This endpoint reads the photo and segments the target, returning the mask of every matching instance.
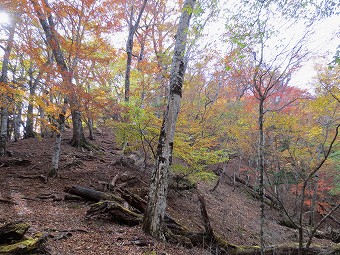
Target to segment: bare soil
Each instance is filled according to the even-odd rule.
[[[27,139],[9,143],[8,149],[12,154],[12,158],[28,159],[32,163],[22,166],[13,165],[7,166],[0,166],[0,198],[14,201],[15,204],[0,202],[0,226],[13,221],[23,220],[31,224],[28,235],[33,235],[37,233],[45,233],[49,235],[46,246],[51,254],[59,255],[94,254],[189,254],[211,254],[209,247],[188,249],[180,246],[157,241],[144,234],[140,226],[130,227],[117,224],[107,219],[94,218],[86,220],[85,215],[91,204],[86,201],[69,201],[63,199],[65,195],[64,188],[73,185],[80,185],[99,190],[103,190],[102,182],[110,182],[117,174],[125,173],[130,176],[134,176],[140,181],[135,184],[135,188],[147,190],[149,180],[150,170],[144,170],[133,167],[128,168],[115,163],[121,156],[120,150],[114,142],[113,132],[104,127],[101,132],[97,134],[96,140],[90,142],[102,149],[93,152],[74,148],[67,144],[71,135],[71,131],[67,131],[63,134],[60,177],[46,183],[39,176],[45,176],[50,166],[52,147],[54,142],[54,138],[34,139]],[[198,182],[197,186],[206,199],[208,212],[214,229],[230,243],[244,245],[259,245],[259,203],[239,188],[234,190],[226,176],[215,192],[209,192],[215,183]],[[180,191],[170,190],[168,204],[168,214],[192,230],[203,230],[198,200],[195,191]],[[267,244],[281,244],[287,242],[296,241],[297,233],[293,230],[281,226],[276,223],[278,214],[274,209],[266,208],[267,214],[265,236]],[[318,241],[321,245],[331,245],[327,240]]]

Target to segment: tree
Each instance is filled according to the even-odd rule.
[[[265,205],[264,201],[265,197],[266,150],[265,129],[265,116],[268,112],[275,111],[280,111],[299,98],[296,98],[283,104],[279,97],[281,103],[277,105],[270,104],[270,99],[275,97],[279,93],[285,90],[292,74],[299,66],[302,59],[306,57],[307,53],[303,46],[309,34],[308,27],[303,35],[295,36],[294,40],[286,40],[279,37],[275,42],[270,41],[273,35],[278,36],[279,31],[275,30],[271,23],[274,19],[280,20],[279,12],[271,11],[278,7],[273,0],[265,3],[259,2],[253,3],[251,10],[243,9],[238,10],[243,14],[238,14],[232,20],[233,24],[228,24],[230,39],[234,49],[237,49],[236,60],[233,61],[243,63],[247,71],[244,81],[244,87],[248,87],[257,101],[258,142],[257,143],[257,167],[259,179],[258,186],[261,203],[260,210],[261,214],[260,223],[260,236],[261,254],[264,254],[265,245],[264,234]],[[229,68],[234,68],[231,62]]]
[[[10,56],[13,46],[14,42],[14,38],[17,20],[16,14],[13,14],[13,20],[8,26],[8,38],[6,42],[7,45],[4,47],[2,47],[4,54],[1,71],[0,83],[3,88],[3,91],[0,91],[1,103],[1,120],[0,143],[0,156],[4,156],[6,153],[6,145],[8,137],[7,133],[8,133],[7,127],[8,125],[8,107],[9,99],[6,93],[7,93],[6,88],[8,88],[8,72]]]
[[[140,21],[142,17],[144,10],[146,6],[147,0],[143,0],[142,5],[140,8],[139,12],[137,12],[137,17],[135,23],[134,21],[136,2],[133,0],[127,8],[129,8],[128,25],[129,32],[126,44],[126,49],[127,57],[125,75],[125,101],[127,102],[129,101],[130,91],[130,77],[132,60],[133,52],[133,44],[134,36],[139,26]]]
[[[81,96],[86,89],[80,81],[86,80],[87,77],[79,77],[78,70],[88,65],[88,59],[98,57],[92,52],[106,44],[104,37],[110,29],[119,23],[114,20],[114,14],[109,19],[107,15],[110,9],[113,13],[117,10],[111,10],[113,4],[109,1],[100,1],[96,2],[90,1],[73,1],[57,3],[53,3],[54,5],[50,6],[47,1],[40,2],[35,0],[32,1],[36,15],[44,31],[47,42],[53,53],[58,70],[63,80],[62,86],[65,96],[65,103],[69,104],[71,110],[73,129],[73,135],[70,144],[76,147],[86,147],[88,144],[85,138],[82,123],[82,117],[81,113],[82,107]],[[53,12],[57,18],[57,23],[52,16]],[[96,47],[94,42],[99,43]]]
[[[182,94],[182,88],[184,76],[184,58],[187,40],[187,32],[189,28],[190,21],[194,8],[195,0],[186,0],[184,3],[176,34],[176,39],[170,75],[170,92],[166,109],[163,118],[156,155],[156,162],[152,174],[148,199],[148,203],[143,222],[143,230],[147,233],[158,239],[165,240],[164,229],[164,225],[163,224],[166,207],[166,200],[168,188],[168,183],[171,161],[172,163],[172,157],[175,128],[179,110],[180,110],[180,101]]]

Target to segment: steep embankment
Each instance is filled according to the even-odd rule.
[[[43,178],[49,168],[53,142],[53,138],[43,139],[27,139],[9,143],[9,149],[13,157],[1,159],[0,188],[0,221],[1,225],[12,221],[23,220],[30,224],[29,234],[42,233],[48,234],[47,247],[51,254],[188,254],[210,254],[209,250],[195,248],[188,249],[169,244],[158,242],[145,235],[139,226],[129,227],[116,224],[106,219],[85,219],[85,214],[89,207],[89,202],[80,200],[65,200],[64,188],[74,185],[79,185],[103,191],[114,178],[124,173],[125,180],[116,180],[116,185],[133,188],[142,195],[146,195],[149,177],[149,171],[121,162],[121,153],[114,143],[114,137],[109,129],[103,129],[97,136],[95,143],[101,149],[95,152],[79,150],[68,146],[67,142],[71,133],[67,130],[62,143],[61,166],[60,177],[45,183]],[[233,189],[228,177],[224,177],[218,188],[213,192],[209,191],[215,184],[199,182],[197,186],[205,198],[210,219],[214,230],[229,242],[234,244],[255,245],[259,244],[259,203],[240,188]],[[169,196],[168,211],[171,216],[192,230],[203,230],[202,222],[197,195],[194,190],[178,191],[170,189]],[[296,240],[296,232],[276,224],[278,214],[275,210],[267,208],[267,215],[265,223],[265,238],[267,244],[279,244]],[[17,163],[10,161],[18,158],[27,159],[26,163]]]

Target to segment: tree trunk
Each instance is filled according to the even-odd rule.
[[[70,193],[68,194],[76,195],[91,201],[98,202],[102,200],[112,200],[118,202],[123,202],[123,199],[114,195],[114,194],[102,192],[95,190],[87,188],[80,186],[71,186],[73,187],[65,188],[65,192]]]
[[[22,104],[20,101],[17,105],[16,114],[14,114],[14,140],[17,142],[20,138],[20,127],[22,123],[21,117],[22,113]]]
[[[32,101],[36,93],[36,88],[41,78],[42,74],[41,70],[35,80],[33,77],[33,72],[32,67],[30,67],[29,72],[30,79],[29,82],[29,102],[27,110],[27,115],[25,131],[24,138],[32,138],[36,136],[35,132],[34,131],[34,123],[33,118],[34,120],[33,111],[33,103]]]
[[[39,116],[41,121],[40,122],[39,129],[40,127],[40,133],[41,137],[48,137],[48,130],[45,123],[45,112],[43,108],[44,107],[39,106]]]
[[[73,136],[70,142],[71,145],[75,147],[80,148],[84,147],[88,144],[87,143],[84,133],[81,117],[81,112],[78,110],[72,110],[71,112],[72,116],[73,132]]]
[[[1,75],[0,80],[1,86],[8,86],[7,81],[8,83],[8,78],[7,76],[9,64],[9,59],[11,51],[13,47],[15,30],[16,26],[16,17],[15,19],[14,17],[13,22],[9,28],[9,34],[7,42],[7,46],[4,50],[4,54],[2,64]],[[1,119],[0,142],[0,156],[4,156],[6,153],[6,147],[8,136],[7,138],[8,128],[8,111],[7,106],[8,102],[8,98],[5,94],[1,94],[0,96],[1,102]]]
[[[0,156],[5,156],[6,154],[7,135],[8,119],[8,112],[7,107],[3,107],[1,110],[1,125],[0,142]]]
[[[164,229],[164,218],[166,206],[166,201],[168,189],[169,174],[172,157],[175,129],[178,115],[180,108],[180,101],[182,94],[182,87],[184,76],[184,60],[187,38],[187,33],[191,17],[195,2],[195,0],[186,0],[183,7],[176,35],[176,40],[170,76],[170,93],[166,110],[163,117],[163,121],[160,133],[158,146],[156,156],[156,163],[152,173],[147,209],[144,217],[143,230],[154,237],[161,240],[165,240]]]
[[[129,102],[130,92],[130,81],[131,65],[132,61],[133,41],[134,35],[138,27],[147,2],[147,0],[143,0],[143,3],[141,8],[138,14],[138,16],[134,25],[132,23],[134,19],[133,11],[135,6],[131,6],[131,10],[129,20],[129,32],[127,41],[126,46],[127,60],[126,64],[125,77],[125,102]]]
[[[265,218],[264,207],[265,204],[264,199],[265,199],[264,194],[264,155],[265,151],[264,148],[265,144],[264,137],[264,130],[263,126],[264,122],[264,102],[265,98],[261,97],[260,99],[259,106],[259,114],[258,118],[259,132],[259,146],[258,144],[259,170],[260,178],[259,187],[260,203],[261,201],[260,208],[260,237],[261,255],[264,254],[265,245],[264,242],[264,216]]]
[[[24,139],[25,138],[35,137],[35,134],[33,128],[33,104],[31,103],[29,103],[27,110],[27,116],[26,123]]]
[[[94,123],[92,122],[94,122],[92,118],[88,118],[86,123],[88,128],[89,134],[88,138],[91,140],[95,140],[94,132],[93,127]]]
[[[57,132],[56,136],[53,150],[52,157],[52,161],[51,168],[47,174],[47,179],[49,178],[53,178],[58,176],[59,163],[61,148],[62,133],[63,127],[65,124],[65,114],[63,110],[63,113],[59,114],[59,118],[56,124],[56,130],[57,128],[56,134]]]
[[[317,195],[318,189],[318,175],[316,174],[312,180],[311,184],[313,188],[311,199],[310,213],[309,218],[309,223],[310,227],[314,227],[315,221],[315,216],[317,204],[317,200],[318,194]]]

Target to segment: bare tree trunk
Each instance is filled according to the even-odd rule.
[[[48,133],[46,125],[44,122],[45,118],[45,112],[43,108],[44,107],[39,106],[38,112],[39,110],[39,116],[41,121],[40,122],[40,133],[41,137],[47,137],[48,135]]]
[[[191,16],[194,6],[196,0],[186,0],[181,14],[176,35],[176,40],[170,76],[170,93],[166,110],[163,117],[163,121],[160,133],[158,146],[156,156],[156,163],[152,173],[150,188],[148,199],[148,203],[143,222],[143,230],[154,237],[161,240],[165,240],[164,231],[164,218],[166,206],[166,201],[168,189],[168,184],[170,168],[172,157],[175,128],[180,107],[180,101],[182,94],[182,88],[184,76],[184,58],[187,40],[187,31],[189,27]]]
[[[312,193],[311,200],[309,223],[310,227],[314,227],[315,221],[315,214],[317,205],[317,201],[318,195],[317,196],[318,188],[318,174],[316,174],[312,180],[311,183],[313,189]]]
[[[40,69],[36,78],[34,80],[33,75],[33,69],[31,66],[29,69],[29,74],[30,78],[29,83],[29,102],[27,110],[27,115],[25,131],[24,138],[28,138],[35,137],[36,135],[34,131],[34,124],[33,108],[33,103],[32,101],[36,93],[36,89],[40,80],[42,75],[42,71]]]
[[[56,134],[57,132],[56,137],[53,149],[52,156],[52,160],[51,169],[48,171],[46,179],[51,178],[57,177],[58,175],[59,163],[61,148],[62,131],[65,124],[65,106],[64,108],[58,119],[56,123],[56,130],[57,128]]]
[[[95,138],[93,128],[94,123],[92,122],[94,122],[92,118],[88,118],[86,123],[89,131],[89,136],[87,137],[91,140],[95,140]]]
[[[22,113],[22,104],[20,101],[17,105],[16,109],[16,113],[14,115],[14,121],[13,119],[14,125],[14,140],[17,141],[20,139],[20,127],[22,123],[21,117]]]
[[[3,85],[7,86],[8,79],[7,75],[8,71],[9,61],[10,54],[13,47],[15,30],[16,24],[16,18],[14,18],[14,20],[12,24],[9,28],[9,34],[7,42],[7,46],[4,50],[4,54],[2,64],[1,74],[0,81]],[[7,110],[8,97],[2,93],[1,97],[1,101],[2,105],[1,110],[1,121],[0,142],[0,156],[4,156],[6,153],[6,147],[8,136],[7,138],[8,128],[8,108]]]
[[[78,148],[85,147],[87,143],[84,133],[83,128],[81,117],[81,112],[78,110],[72,110],[71,113],[72,117],[73,129],[73,136],[70,142],[71,145]]]
[[[24,138],[30,138],[35,137],[34,127],[33,114],[33,105],[30,101],[27,110],[27,114],[25,130]]]
[[[264,155],[265,151],[264,150],[265,143],[264,138],[264,131],[263,127],[264,121],[264,98],[261,98],[259,104],[259,116],[258,120],[259,130],[259,145],[258,151],[259,163],[259,168],[260,178],[259,187],[260,203],[261,201],[260,208],[260,237],[261,255],[264,254],[265,243],[264,242],[264,219],[265,215],[264,208],[265,205],[264,200],[264,161],[265,163]]]
[[[0,156],[5,156],[6,154],[7,136],[8,118],[8,112],[7,107],[3,107],[1,110],[1,125],[0,142]]]
[[[129,32],[127,41],[126,45],[127,59],[125,75],[125,101],[127,102],[129,101],[130,93],[130,76],[132,59],[133,41],[134,35],[138,27],[147,2],[147,0],[143,0],[143,3],[141,8],[138,14],[135,24],[133,24],[134,8],[134,3],[132,3],[129,20]]]

